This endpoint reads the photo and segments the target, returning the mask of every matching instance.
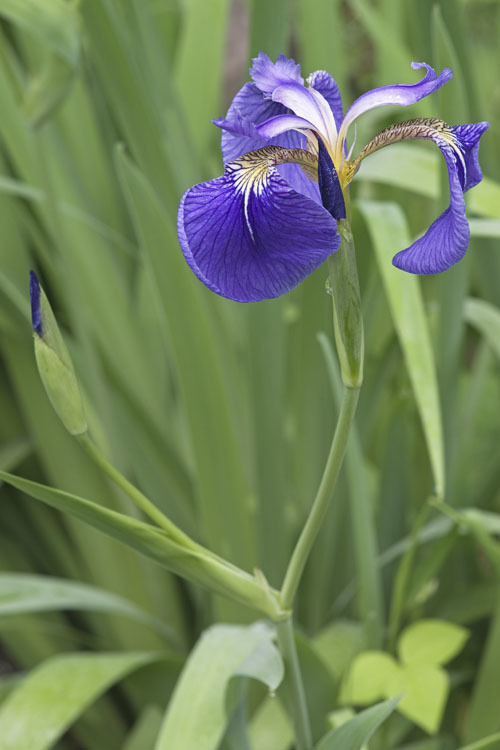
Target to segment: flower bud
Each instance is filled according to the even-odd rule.
[[[87,431],[87,422],[85,417],[81,393],[69,353],[64,342],[48,300],[40,286],[35,273],[30,271],[30,282],[31,304],[35,354],[38,369],[41,379],[50,401],[57,414],[70,434],[75,435],[81,435]]]

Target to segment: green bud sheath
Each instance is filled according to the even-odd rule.
[[[364,337],[359,285],[353,239],[348,219],[338,220],[338,227],[341,238],[341,244],[337,252],[329,257],[330,286],[333,298],[335,340],[344,384],[350,388],[360,388],[363,376]]]
[[[87,430],[87,422],[85,417],[81,393],[71,360],[48,300],[36,277],[35,273],[30,271],[30,286],[35,355],[38,369],[41,379],[50,401],[57,414],[70,434],[75,435],[83,435]]]

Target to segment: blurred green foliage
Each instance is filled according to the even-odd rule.
[[[107,456],[184,531],[246,570],[260,568],[277,587],[321,476],[337,412],[336,369],[331,350],[331,308],[322,268],[285,298],[241,306],[210,294],[190,273],[177,244],[175,220],[179,197],[188,186],[222,173],[218,130],[212,124],[244,81],[252,54],[293,54],[306,74],[324,67],[339,81],[345,105],[369,87],[415,80],[411,60],[455,68],[454,81],[409,111],[376,110],[360,121],[357,136],[360,144],[397,118],[436,115],[452,123],[490,120],[479,154],[486,179],[468,197],[472,236],[466,259],[442,276],[412,280],[389,267],[391,256],[428,225],[447,203],[446,169],[431,145],[401,144],[368,157],[353,185],[354,223],[366,333],[365,381],[346,466],[301,587],[297,612],[298,642],[316,741],[330,728],[327,717],[339,706],[340,685],[355,655],[370,649],[392,651],[404,627],[428,617],[467,627],[471,637],[449,667],[450,695],[437,737],[431,738],[408,719],[395,712],[370,741],[369,750],[494,748],[500,723],[498,708],[500,648],[499,552],[495,537],[500,531],[500,196],[500,4],[491,0],[238,0],[0,0],[0,468],[137,516],[129,500],[106,479],[58,422],[37,375],[29,319],[28,270],[36,268],[65,336],[84,395],[91,433]],[[76,694],[61,690],[59,728],[45,748],[153,749],[177,677],[201,631],[216,620],[244,624],[253,616],[243,608],[205,593],[74,518],[42,506],[16,489],[1,485],[0,569],[30,575],[24,582],[0,581],[0,698],[11,721],[25,694],[65,666],[59,659],[82,659],[75,668]],[[247,703],[249,732],[233,721],[220,748],[290,749],[290,726],[280,703],[250,684]],[[46,576],[84,582],[100,589],[74,609],[77,590],[56,596]],[[45,603],[29,592],[38,573]],[[29,750],[25,736],[7,747]],[[107,687],[121,683],[90,706]]]

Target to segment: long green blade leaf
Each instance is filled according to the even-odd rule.
[[[404,214],[396,204],[361,201],[359,206],[370,230],[378,265],[390,307],[394,324],[404,354],[409,375],[413,388],[424,431],[433,472],[436,494],[442,498],[445,487],[444,458],[441,414],[435,366],[428,325],[417,277],[402,272],[391,265],[392,258],[396,251],[408,247],[411,243]]]
[[[178,682],[166,714],[165,719],[155,750],[216,750],[231,714],[231,706],[226,706],[226,692],[229,680],[235,675],[248,675],[263,681],[274,691],[283,677],[283,665],[275,650],[268,648],[273,637],[273,630],[260,622],[248,627],[217,625],[205,632],[190,656]]]
[[[363,711],[345,724],[334,730],[325,736],[316,746],[315,750],[360,750],[363,746],[370,738],[379,726],[387,719],[394,710],[400,698],[393,698]]]
[[[0,573],[0,616],[49,611],[66,610],[83,610],[119,614],[143,623],[175,642],[175,637],[166,625],[123,597],[91,585],[45,576],[20,573]]]
[[[269,592],[250,575],[218,558],[202,548],[197,546],[189,547],[173,542],[166,533],[155,527],[98,505],[86,499],[0,471],[0,478],[32,497],[50,506],[68,513],[74,516],[158,562],[174,572],[211,590],[244,603],[272,616],[284,614],[277,607],[275,599],[269,596]]]
[[[500,357],[500,310],[493,305],[483,300],[472,298],[467,299],[464,312],[466,320],[478,330],[480,334],[484,337],[498,357]]]
[[[55,657],[38,666],[7,698],[0,709],[0,739],[2,750],[45,750],[53,745],[57,740],[85,710],[94,701],[113,684],[131,672],[158,659],[158,655],[146,653],[72,654]]]

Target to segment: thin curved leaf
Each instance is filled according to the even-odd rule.
[[[52,507],[70,514],[108,535],[129,546],[181,576],[217,593],[243,603],[271,617],[283,615],[276,599],[257,578],[221,559],[202,547],[193,543],[188,546],[173,541],[167,533],[159,528],[106,508],[84,498],[1,471],[0,478],[30,496]]]
[[[48,117],[61,101],[69,89],[79,65],[80,53],[80,27],[77,2],[62,0],[0,0],[0,15],[17,25],[40,43],[45,54],[41,67],[30,79],[25,94],[25,111],[33,125],[40,125]]]
[[[341,726],[333,730],[323,737],[316,746],[315,750],[361,750],[362,746],[367,742],[377,729],[390,715],[396,707],[401,698],[397,697],[378,704],[363,711]]]
[[[467,322],[474,326],[485,339],[500,359],[500,310],[490,303],[483,300],[472,298],[468,298],[465,305],[464,315]]]
[[[8,697],[0,708],[0,733],[2,750],[45,750],[51,747],[57,740],[74,722],[104,691],[131,672],[160,658],[158,654],[140,653],[86,654],[82,653],[57,656],[46,661],[32,671],[28,676]]]
[[[189,658],[177,684],[166,713],[164,722],[155,750],[193,750],[216,750],[223,735],[234,706],[227,705],[226,693],[229,680],[236,675],[246,675],[261,680],[273,691],[279,684],[283,676],[283,662],[272,642],[274,630],[260,622],[248,627],[240,626],[217,625],[205,631]]]
[[[152,628],[175,644],[175,637],[168,627],[158,619],[152,616],[133,603],[118,595],[87,584],[47,576],[8,572],[10,573],[0,573],[0,616],[59,610],[85,610],[118,614],[139,621]]]

